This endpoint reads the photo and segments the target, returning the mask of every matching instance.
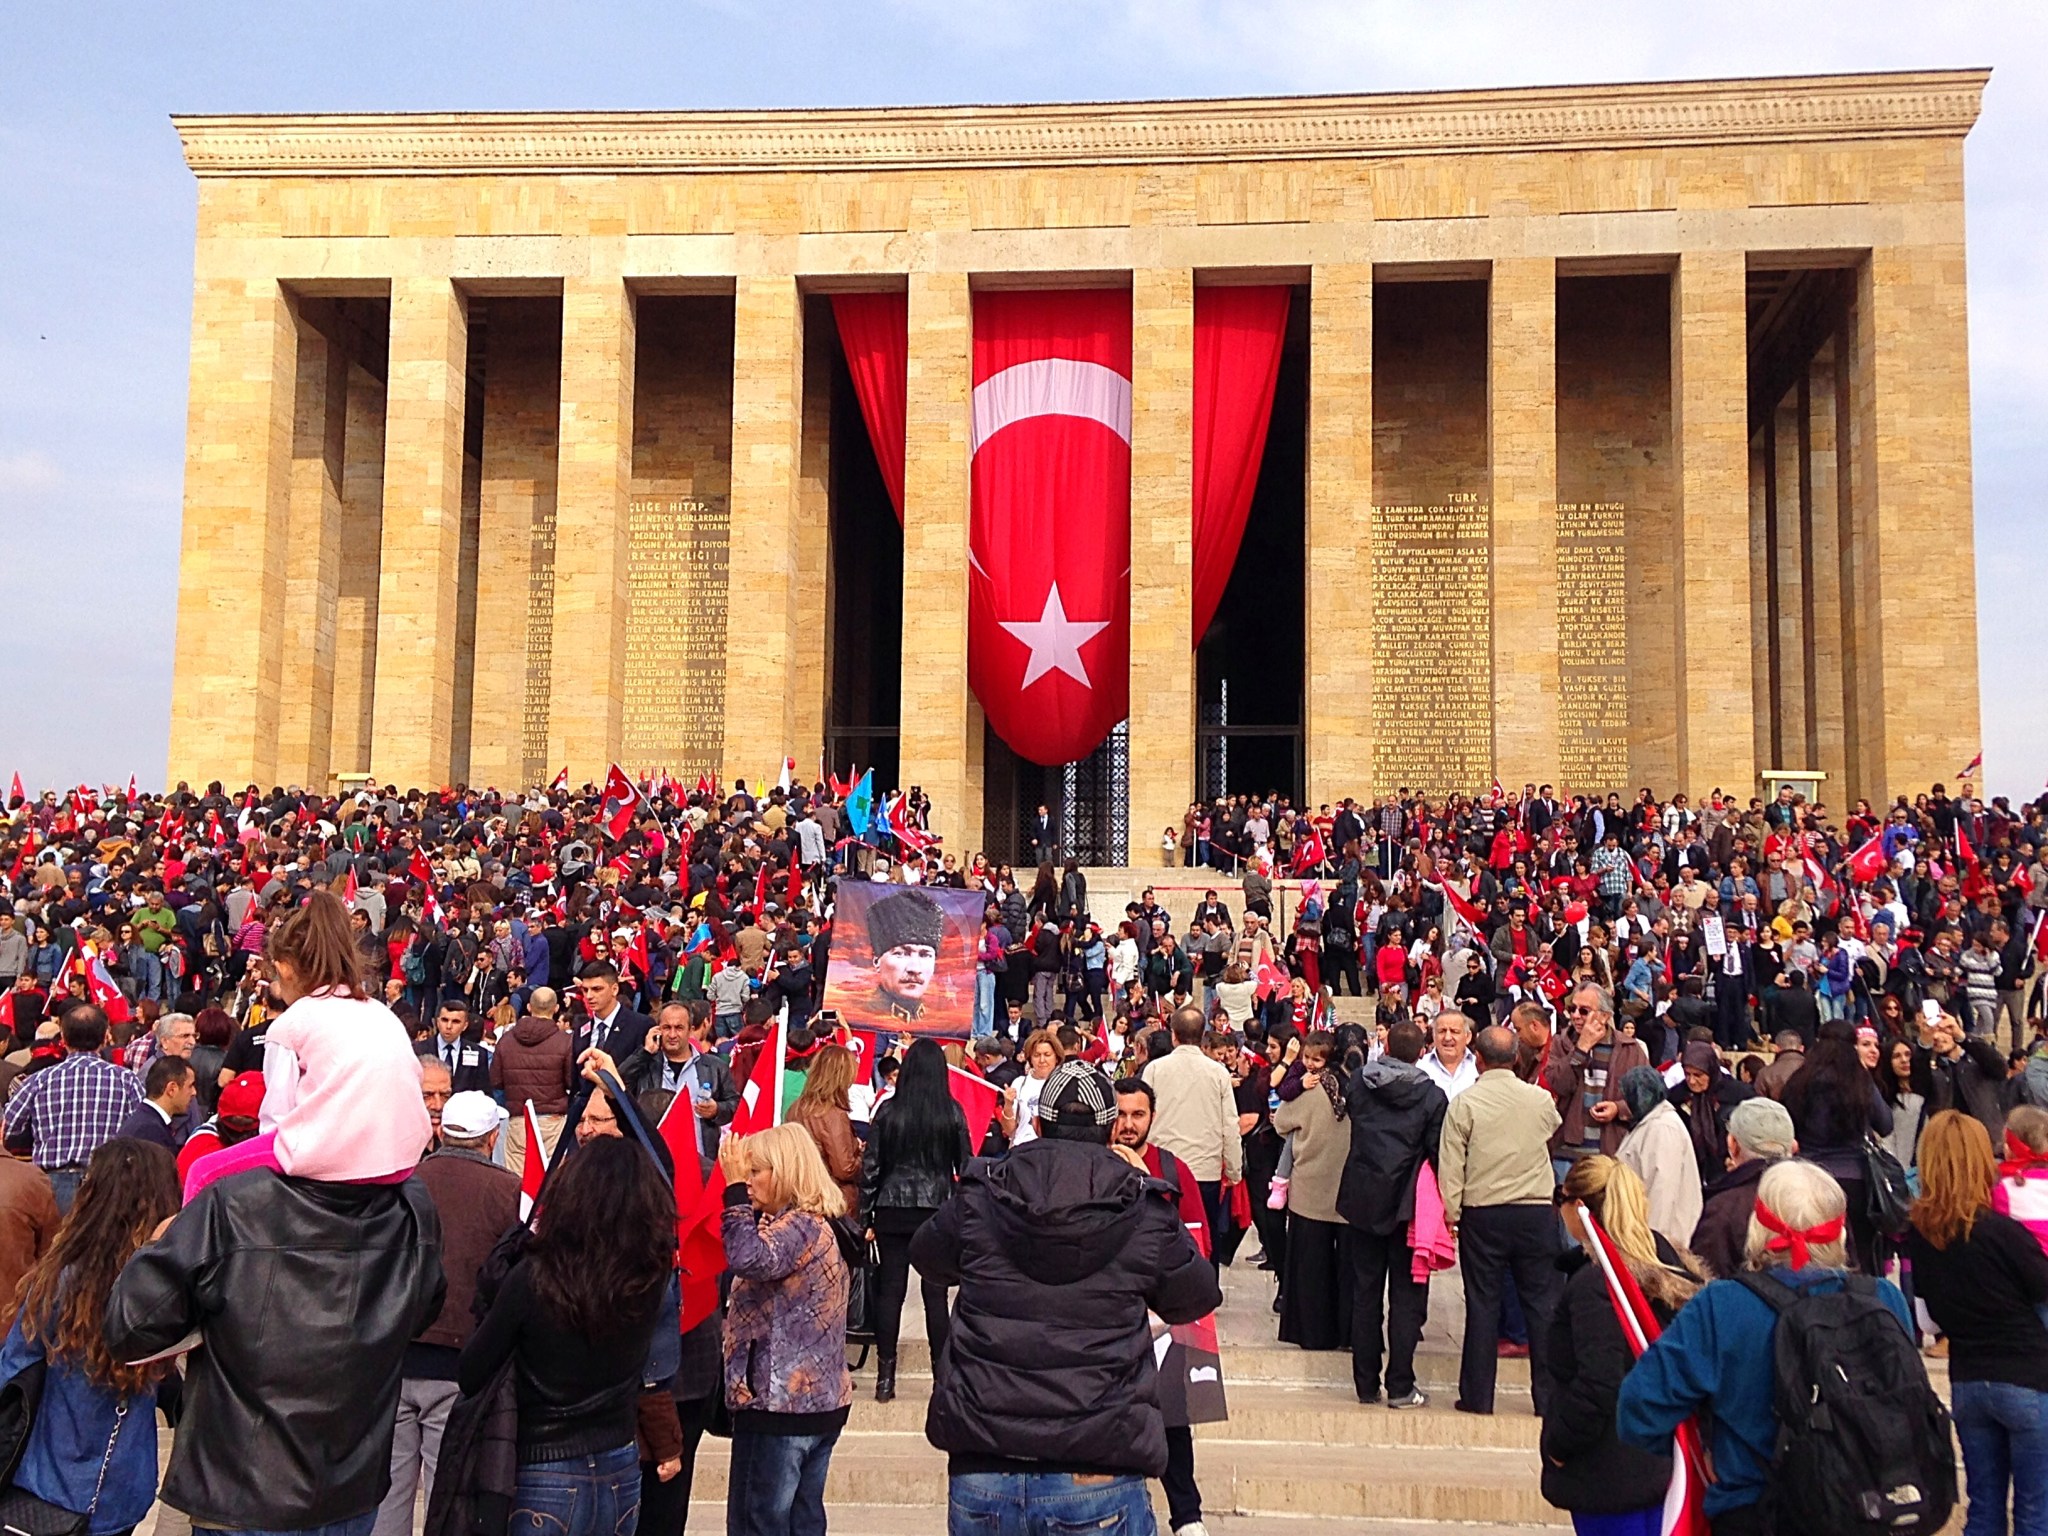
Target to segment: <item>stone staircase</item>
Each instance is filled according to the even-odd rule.
[[[1471,1536],[1502,1536],[1569,1524],[1538,1494],[1537,1423],[1530,1408],[1527,1361],[1502,1360],[1497,1415],[1484,1419],[1455,1413],[1456,1340],[1462,1321],[1455,1277],[1438,1280],[1418,1375],[1432,1402],[1425,1409],[1399,1412],[1355,1403],[1347,1353],[1310,1353],[1274,1342],[1273,1282],[1242,1259],[1224,1275],[1225,1306],[1219,1323],[1230,1421],[1196,1428],[1196,1469],[1208,1525],[1215,1536],[1262,1536],[1308,1517],[1336,1536],[1387,1536],[1415,1530],[1415,1522],[1452,1523]],[[874,1403],[872,1362],[855,1376],[856,1405],[833,1458],[828,1494],[832,1530],[864,1536],[940,1536],[945,1527],[945,1461],[923,1438],[923,1422],[931,1384],[929,1358],[914,1302],[907,1309],[896,1402]],[[727,1446],[708,1440],[698,1457],[691,1523],[712,1529],[723,1516]],[[1155,1502],[1164,1531],[1166,1508],[1155,1483]]]
[[[1242,1257],[1223,1273],[1224,1305],[1218,1320],[1230,1420],[1196,1429],[1196,1472],[1212,1536],[1296,1536],[1306,1519],[1327,1536],[1413,1536],[1422,1529],[1446,1525],[1465,1536],[1538,1536],[1570,1526],[1568,1517],[1544,1503],[1539,1491],[1538,1424],[1532,1413],[1527,1360],[1500,1360],[1495,1416],[1475,1417],[1453,1411],[1463,1314],[1461,1285],[1455,1272],[1435,1278],[1417,1372],[1429,1406],[1402,1412],[1355,1403],[1348,1353],[1311,1353],[1275,1341],[1274,1279]],[[922,1428],[932,1382],[914,1284],[906,1311],[896,1402],[873,1401],[873,1357],[855,1375],[855,1407],[833,1456],[827,1493],[830,1528],[840,1536],[943,1536],[946,1526],[946,1459],[926,1442]],[[700,1533],[723,1529],[729,1442],[706,1437],[698,1452],[689,1525]],[[1946,1362],[1928,1361],[1937,1387],[1947,1396]],[[1152,1488],[1162,1536],[1166,1536],[1166,1505],[1156,1483]],[[169,1457],[169,1431],[162,1432],[161,1451]],[[1963,1528],[1961,1508],[1948,1529]]]

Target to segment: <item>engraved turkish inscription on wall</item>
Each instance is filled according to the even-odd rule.
[[[1492,701],[1490,590],[1491,507],[1481,494],[1461,491],[1429,504],[1373,507],[1374,774],[1383,791],[1405,786],[1440,794],[1483,786],[1491,776]]]
[[[554,774],[546,765],[552,661],[552,632],[556,519],[551,496],[543,509],[537,507],[532,529],[527,608],[526,682],[522,726],[523,784],[531,785],[551,780]]]
[[[1557,507],[1558,593],[1557,615],[1561,693],[1559,711],[1561,781],[1578,789],[1613,788],[1627,781],[1629,709],[1627,655],[1626,507],[1622,502],[1560,502]]]
[[[725,684],[726,609],[729,543],[729,506],[726,498],[647,497],[630,500],[629,606],[622,753],[635,768],[660,768],[687,782],[720,768]]]

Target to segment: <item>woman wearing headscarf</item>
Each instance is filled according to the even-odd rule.
[[[1684,1079],[1670,1088],[1667,1098],[1686,1125],[1695,1153],[1702,1183],[1713,1181],[1726,1169],[1728,1118],[1735,1105],[1753,1096],[1753,1090],[1724,1070],[1717,1047],[1710,1042],[1696,1041],[1684,1046],[1681,1058]]]
[[[1623,1076],[1619,1089],[1633,1124],[1614,1155],[1639,1176],[1648,1191],[1650,1227],[1675,1245],[1688,1243],[1703,1207],[1702,1183],[1691,1137],[1677,1109],[1666,1099],[1662,1076],[1652,1067],[1635,1067]]]

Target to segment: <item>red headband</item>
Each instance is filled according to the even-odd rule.
[[[1999,1164],[1999,1177],[2004,1178],[2024,1178],[2030,1168],[2048,1165],[2048,1152],[2036,1150],[2008,1129],[2002,1133],[2007,1159]]]
[[[1775,1235],[1768,1240],[1767,1249],[1771,1251],[1791,1251],[1791,1269],[1798,1270],[1807,1266],[1810,1244],[1834,1242],[1842,1236],[1845,1218],[1841,1215],[1804,1229],[1793,1229],[1759,1199],[1754,1206],[1754,1215],[1759,1224]]]

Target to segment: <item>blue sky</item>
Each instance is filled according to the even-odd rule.
[[[2048,218],[2048,7],[2039,4],[1757,3],[1478,4],[1462,0],[1279,0],[1233,5],[1184,0],[865,0],[861,5],[388,0],[64,4],[15,0],[0,8],[0,556],[9,640],[0,656],[0,770],[40,783],[161,778],[173,647],[194,190],[167,118],[173,112],[801,106],[1359,91],[1982,65],[1997,70],[1968,150],[1972,373],[1984,750],[1990,791],[2029,796],[2048,780],[2048,692],[2038,683],[2048,643],[2048,539],[2042,529],[2038,451],[2048,437]]]

